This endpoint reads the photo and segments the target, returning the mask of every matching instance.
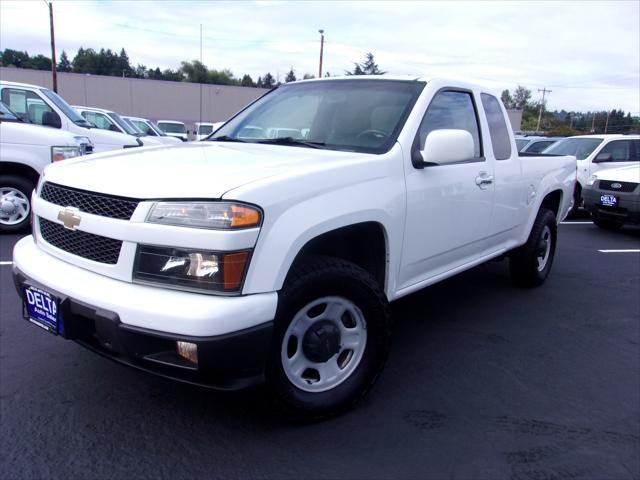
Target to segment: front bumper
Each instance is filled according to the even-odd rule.
[[[594,218],[616,221],[626,224],[640,224],[640,195],[637,188],[634,192],[619,192],[589,188],[584,188],[583,193],[584,207]],[[618,199],[618,205],[615,207],[604,206],[600,204],[600,197],[604,194],[615,195]]]
[[[40,250],[29,236],[18,242],[14,250],[14,281],[20,297],[24,297],[24,287],[32,285],[47,291],[60,300],[60,334],[116,361],[169,378],[220,389],[237,389],[260,383],[264,376],[264,368],[271,343],[277,296],[276,292],[242,297],[224,297],[168,290],[160,288],[133,284],[109,278],[66,263]],[[195,343],[198,347],[198,362],[196,366],[176,354],[176,341]]]

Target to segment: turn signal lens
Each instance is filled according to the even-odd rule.
[[[249,252],[241,252],[226,254],[223,257],[224,270],[223,271],[223,282],[225,290],[237,290],[240,286],[242,282],[246,268],[247,261],[249,256]]]
[[[231,221],[230,228],[238,228],[255,226],[259,225],[261,221],[260,212],[254,208],[237,204],[231,204]]]

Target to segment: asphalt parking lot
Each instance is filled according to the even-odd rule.
[[[352,412],[324,423],[305,425],[286,424],[272,414],[260,390],[234,394],[213,392],[146,375],[103,359],[75,344],[53,336],[24,321],[11,279],[10,250],[20,236],[0,236],[0,478],[197,478],[394,478],[629,479],[640,479],[640,253],[599,251],[640,249],[640,228],[626,228],[619,232],[605,232],[586,220],[559,227],[559,245],[552,274],[544,286],[531,291],[511,287],[505,262],[491,262],[393,304],[395,335],[390,360],[374,391]]]

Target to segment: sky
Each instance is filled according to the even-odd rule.
[[[126,49],[132,64],[177,69],[182,60],[200,59],[200,24],[202,28],[202,60],[210,68],[229,68],[238,78],[247,72],[254,80],[268,72],[282,80],[292,66],[299,79],[306,73],[317,75],[320,45],[319,29],[325,30],[324,71],[339,76],[372,51],[380,68],[394,75],[445,76],[480,82],[498,92],[522,85],[532,90],[534,100],[541,99],[540,89],[552,90],[546,96],[548,109],[578,111],[620,109],[640,116],[640,1],[451,1],[447,2],[321,1],[111,1],[53,0],[57,54],[65,50],[71,59],[79,47]],[[0,0],[0,49],[9,48],[51,56],[48,9],[44,0]]]

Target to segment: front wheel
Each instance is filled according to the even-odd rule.
[[[0,232],[5,233],[13,233],[21,231],[27,228],[29,224],[31,211],[30,199],[31,193],[35,187],[32,182],[24,178],[13,175],[0,175]]]
[[[509,261],[510,272],[513,282],[520,286],[532,287],[541,285],[546,279],[550,272],[555,253],[557,238],[557,227],[556,218],[553,212],[543,208],[538,213],[526,243],[511,253]]]
[[[335,415],[351,407],[369,391],[384,366],[390,346],[390,318],[387,300],[375,279],[366,271],[349,262],[331,257],[309,257],[301,262],[287,280],[280,294],[272,350],[267,370],[267,383],[277,406],[289,418],[300,420],[319,419]]]

